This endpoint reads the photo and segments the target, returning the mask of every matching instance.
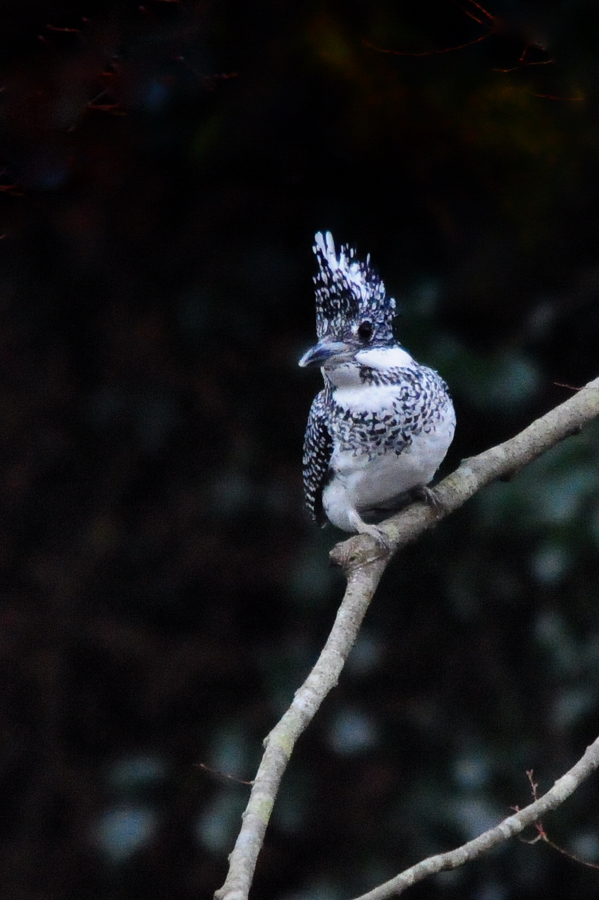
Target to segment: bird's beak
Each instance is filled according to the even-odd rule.
[[[336,365],[352,359],[356,352],[356,348],[342,341],[335,341],[325,338],[306,352],[299,361],[298,365],[301,367],[313,367],[317,366],[321,367],[332,364]]]

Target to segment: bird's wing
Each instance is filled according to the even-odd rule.
[[[303,470],[305,497],[307,507],[311,515],[319,524],[323,524],[326,520],[322,504],[322,494],[330,476],[329,465],[332,453],[332,439],[327,427],[326,402],[326,392],[323,390],[317,395],[312,404],[305,435],[303,454]]]

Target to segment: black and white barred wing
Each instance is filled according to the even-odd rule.
[[[303,474],[306,505],[313,519],[322,525],[326,520],[322,504],[322,492],[329,479],[329,465],[332,453],[332,439],[327,427],[327,408],[326,393],[324,389],[317,395],[312,404],[305,435],[303,454]]]

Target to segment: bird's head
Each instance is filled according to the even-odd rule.
[[[347,245],[342,245],[338,256],[331,232],[324,234],[318,232],[315,237],[314,251],[317,259],[319,270],[314,279],[316,290],[316,318],[318,343],[304,354],[298,364],[303,367],[332,367],[352,361],[360,351],[393,346],[395,342],[392,331],[392,322],[395,315],[396,304],[394,299],[386,296],[384,284],[370,265],[370,256],[363,262],[355,258],[355,251]]]

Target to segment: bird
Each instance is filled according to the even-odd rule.
[[[369,535],[389,551],[389,538],[376,522],[386,512],[400,507],[416,494],[432,499],[428,486],[446,455],[454,436],[456,417],[447,385],[436,371],[418,363],[394,337],[392,325],[397,305],[370,262],[370,254],[362,261],[348,244],[341,245],[338,253],[331,232],[317,232],[313,248],[318,266],[315,283],[317,343],[299,359],[299,367],[320,367],[325,384],[312,403],[304,439],[303,474],[306,506],[317,524],[329,522],[343,531]]]

